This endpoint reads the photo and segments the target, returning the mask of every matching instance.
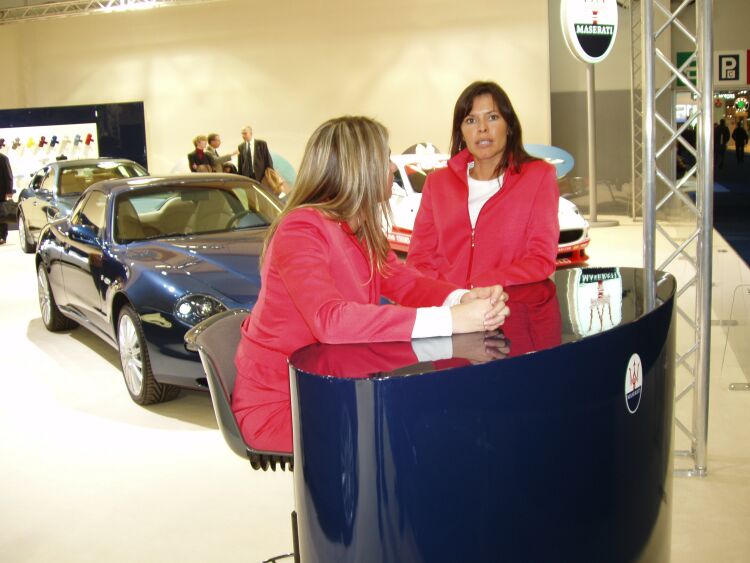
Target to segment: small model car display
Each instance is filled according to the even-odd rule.
[[[392,155],[391,159],[398,169],[395,173],[390,204],[393,215],[393,223],[387,233],[391,248],[398,252],[407,253],[416,216],[421,200],[421,195],[427,176],[433,171],[447,166],[449,155],[422,149],[409,154]],[[558,267],[587,262],[588,257],[584,251],[590,242],[588,222],[580,214],[575,204],[561,197],[559,201],[558,214],[560,229],[557,262]]]
[[[103,180],[147,176],[147,171],[136,162],[126,159],[98,158],[96,159],[64,160],[51,163],[33,174],[29,185],[20,192],[17,218],[19,238],[21,249],[27,253],[33,253],[41,229],[50,221],[68,215],[73,205],[84,190],[94,183]]]
[[[169,400],[177,396],[180,387],[206,390],[205,376],[197,353],[186,350],[183,339],[187,330],[204,319],[230,308],[249,308],[255,303],[260,289],[259,258],[266,229],[281,211],[282,203],[257,182],[232,174],[192,174],[165,178],[147,177],[105,181],[93,185],[79,197],[69,216],[52,221],[41,230],[36,257],[39,303],[45,327],[54,332],[83,326],[118,349],[126,386],[134,402],[145,405]]]

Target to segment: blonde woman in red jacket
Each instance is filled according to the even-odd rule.
[[[238,372],[231,404],[246,440],[252,445],[256,436],[275,430],[256,427],[252,422],[255,410],[285,409],[289,398],[287,358],[294,351],[313,342],[344,343],[406,341],[410,339],[498,329],[509,312],[501,286],[484,287],[468,292],[449,282],[432,279],[399,262],[389,249],[380,218],[387,212],[394,171],[390,162],[387,131],[382,125],[366,117],[343,117],[327,121],[315,131],[306,146],[297,180],[284,210],[269,229],[261,258],[261,291],[252,312],[242,325],[242,337],[235,360]],[[400,305],[381,305],[381,295]]]
[[[474,82],[464,90],[455,104],[451,144],[451,156],[447,167],[427,176],[406,262],[432,278],[448,281],[467,288],[498,284],[509,286],[541,281],[554,272],[559,235],[558,210],[559,193],[554,167],[527,154],[523,148],[521,126],[507,94],[494,82]]]

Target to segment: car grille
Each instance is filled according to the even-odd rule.
[[[571,229],[569,230],[565,230],[560,232],[559,240],[559,244],[568,244],[577,241],[582,238],[583,234],[583,229]]]

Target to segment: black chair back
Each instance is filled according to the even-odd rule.
[[[229,447],[239,456],[248,458],[254,469],[275,470],[277,463],[283,471],[288,466],[293,470],[293,456],[252,449],[244,440],[231,407],[231,398],[236,376],[236,368],[234,364],[234,358],[241,337],[240,326],[250,311],[245,308],[226,311],[203,321],[191,329],[185,336],[185,341],[189,350],[198,351],[206,374],[217,423],[222,434]]]

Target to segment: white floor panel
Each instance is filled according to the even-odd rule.
[[[176,401],[145,409],[132,403],[124,386],[116,352],[84,329],[55,335],[45,330],[38,311],[33,255],[23,255],[12,232],[9,244],[0,247],[0,340],[2,347],[0,419],[0,560],[10,562],[257,561],[291,550],[290,513],[293,507],[292,476],[285,472],[257,472],[229,451],[217,430],[208,394],[184,391]],[[714,315],[709,440],[709,475],[705,478],[674,478],[672,562],[746,562],[750,560],[750,392],[728,391],[729,383],[746,380],[742,368],[750,337],[746,321],[730,327],[732,295],[739,284],[750,284],[750,271],[717,234],[714,252]],[[621,226],[592,230],[591,265],[641,266],[641,224],[618,218]],[[690,268],[679,261],[668,269],[682,280],[690,278]],[[659,242],[659,257],[671,250]],[[727,344],[727,330],[735,331]]]

